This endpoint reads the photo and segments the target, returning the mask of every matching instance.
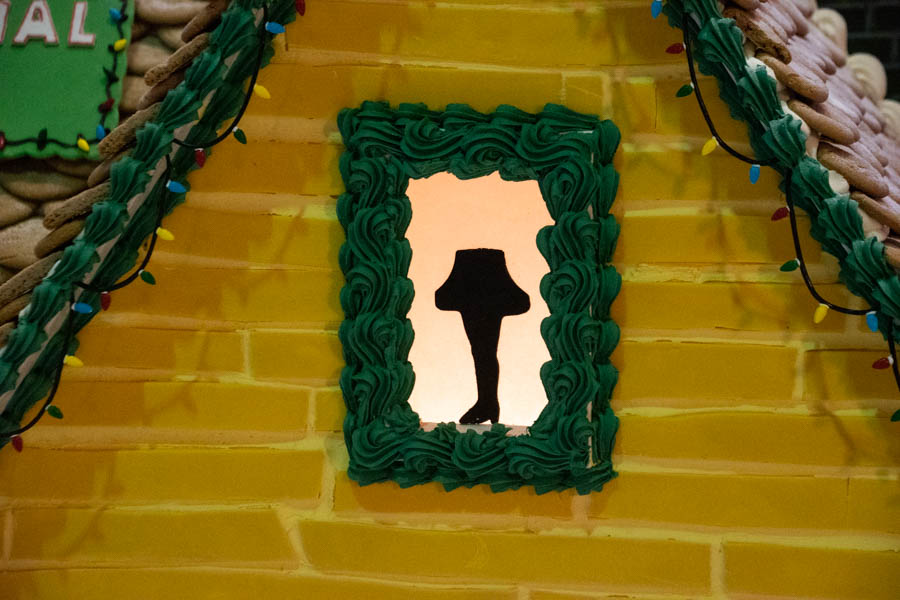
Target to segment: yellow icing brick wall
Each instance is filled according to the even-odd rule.
[[[868,368],[885,350],[860,319],[831,314],[816,328],[810,321],[815,304],[794,275],[777,271],[793,255],[787,222],[771,223],[768,215],[782,203],[771,172],[750,186],[745,166],[719,151],[703,159],[698,150],[708,137],[693,98],[675,99],[674,93],[687,79],[683,58],[663,52],[680,35],[649,16],[649,2],[466,1],[448,2],[308,2],[308,12],[282,36],[276,59],[259,77],[274,99],[255,99],[243,124],[249,144],[223,143],[190,181],[195,191],[165,224],[178,236],[153,256],[156,288],[138,284],[114,294],[112,306],[81,334],[84,369],[66,372],[57,403],[67,415],[61,423],[47,419],[26,436],[26,452],[0,451],[0,599],[385,598],[551,600],[605,597],[721,598],[749,595],[894,599],[900,586],[900,425],[887,422],[898,396],[889,375]],[[335,218],[335,197],[343,190],[336,165],[342,149],[335,122],[338,111],[367,99],[428,103],[465,102],[485,112],[504,102],[535,112],[549,101],[614,119],[624,135],[617,161],[622,183],[614,210],[623,227],[615,260],[625,282],[613,310],[624,335],[613,360],[622,373],[612,404],[622,420],[614,458],[620,477],[591,497],[524,490],[493,495],[482,487],[445,493],[435,484],[400,491],[393,483],[360,488],[348,479],[341,427],[344,410],[336,379],[342,364],[336,330],[342,317],[336,297],[343,281],[335,259],[344,234]],[[834,264],[806,237],[811,272],[829,299],[855,303],[837,280]],[[714,118],[729,141],[746,142],[705,80]]]

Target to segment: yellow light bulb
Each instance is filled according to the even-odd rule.
[[[826,304],[819,304],[814,313],[813,320],[815,324],[821,323],[825,318],[828,312],[829,308]]]
[[[703,146],[701,152],[702,156],[706,156],[715,150],[718,145],[716,138],[710,138]]]
[[[253,88],[254,93],[261,98],[266,99],[271,99],[271,95],[269,91],[263,86],[259,84],[255,84]]]
[[[157,237],[165,241],[173,241],[175,238],[174,234],[170,231],[159,226],[156,230]]]
[[[125,49],[126,45],[127,45],[127,41],[125,38],[121,38],[114,42],[113,47],[113,48],[116,52],[120,52]]]
[[[83,136],[79,136],[76,144],[79,149],[84,152],[90,152],[90,146],[87,140]]]
[[[83,367],[84,363],[80,359],[73,355],[66,355],[63,362],[67,366],[78,368],[79,367]]]

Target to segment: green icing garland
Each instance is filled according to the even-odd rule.
[[[800,121],[783,111],[777,97],[775,81],[769,77],[764,66],[751,67],[747,62],[742,47],[743,34],[732,19],[722,18],[715,0],[668,0],[663,8],[671,26],[684,29],[686,16],[696,42],[695,58],[701,73],[715,76],[719,84],[720,95],[730,108],[732,116],[748,123],[750,143],[760,161],[774,160],[780,173],[792,168],[792,191],[795,202],[809,214],[811,221],[811,234],[827,252],[835,256],[840,262],[840,278],[853,293],[866,299],[877,311],[879,328],[885,338],[892,335],[900,321],[900,279],[885,261],[883,244],[873,237],[865,238],[857,205],[849,196],[836,194],[828,184],[828,172],[818,161],[806,155],[805,140]]]
[[[0,353],[0,394],[16,389],[0,417],[0,431],[15,429],[27,411],[48,392],[59,365],[64,337],[61,331],[48,340],[44,328],[61,311],[65,311],[73,286],[87,275],[99,260],[97,248],[115,239],[115,245],[97,269],[91,281],[96,288],[110,287],[136,263],[141,244],[154,230],[161,202],[167,214],[184,200],[184,194],[176,195],[165,191],[165,181],[151,179],[162,158],[172,151],[175,130],[196,120],[204,98],[213,95],[201,118],[191,129],[185,141],[196,144],[215,138],[217,127],[237,112],[245,95],[243,87],[255,69],[259,50],[259,39],[253,10],[268,4],[269,20],[285,24],[295,19],[294,3],[289,0],[234,0],[222,17],[221,23],[211,35],[209,47],[187,69],[184,82],[167,95],[155,120],[138,131],[136,145],[131,155],[113,164],[110,175],[111,191],[109,198],[95,205],[85,224],[84,230],[65,250],[61,259],[33,292],[32,298]],[[182,180],[196,165],[191,148],[179,147],[172,157],[170,179]],[[74,331],[80,330],[100,308],[99,294],[84,290],[79,300],[92,305],[94,313],[74,316]],[[130,219],[126,213],[129,199],[146,192],[146,199]],[[17,387],[17,382],[23,362],[37,351],[41,354]],[[267,33],[263,66],[272,58],[271,35]]]
[[[366,102],[359,109],[344,109],[338,119],[346,150],[339,163],[347,191],[339,197],[337,212],[348,238],[338,257],[347,282],[339,295],[346,318],[339,330],[346,365],[339,380],[348,409],[343,431],[350,457],[349,476],[363,485],[392,479],[403,487],[439,480],[447,490],[484,483],[499,491],[531,484],[538,493],[574,487],[581,495],[599,489],[615,475],[610,458],[619,421],[608,403],[619,374],[608,358],[619,340],[619,327],[610,319],[609,309],[621,286],[620,276],[609,263],[620,229],[609,210],[618,187],[618,175],[610,163],[621,137],[615,124],[549,104],[536,116],[506,105],[484,115],[463,104],[450,104],[444,112],[429,111],[424,105],[402,104],[395,110],[384,103]],[[446,170],[464,180],[497,172],[508,181],[537,180],[555,224],[539,230],[536,244],[551,268],[539,287],[551,313],[540,328],[552,358],[539,372],[549,401],[526,435],[509,436],[507,427],[497,423],[484,433],[458,431],[453,423],[442,423],[429,432],[420,428],[420,419],[407,402],[416,378],[407,357],[415,335],[407,315],[415,292],[407,275],[412,252],[404,235],[412,216],[406,189],[410,178],[422,178]]]

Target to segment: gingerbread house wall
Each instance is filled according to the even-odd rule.
[[[222,143],[193,177],[188,202],[165,221],[177,237],[153,256],[157,287],[130,286],[80,336],[84,369],[67,371],[57,401],[67,417],[29,432],[25,453],[0,452],[0,596],[7,598],[392,598],[561,600],[619,594],[695,598],[755,594],[815,597],[892,597],[900,583],[899,434],[887,418],[897,399],[891,378],[868,367],[885,350],[861,320],[833,314],[813,327],[814,304],[796,274],[779,273],[778,266],[794,256],[787,223],[768,219],[782,201],[772,172],[751,186],[744,165],[718,152],[703,158],[698,151],[708,137],[693,98],[674,98],[688,76],[683,57],[663,52],[681,37],[661,20],[651,21],[646,1],[579,2],[385,2],[314,2],[281,39],[276,59],[259,77],[274,99],[255,99],[242,124],[250,143]],[[485,112],[504,102],[534,112],[550,101],[615,120],[624,137],[616,162],[622,180],[614,211],[623,228],[614,261],[625,282],[613,310],[623,338],[612,360],[621,372],[612,405],[622,421],[614,454],[619,477],[596,494],[512,492],[492,494],[483,487],[446,493],[435,483],[402,491],[393,482],[361,488],[348,479],[341,426],[345,407],[336,383],[342,361],[336,329],[342,318],[337,293],[343,283],[336,256],[344,237],[334,211],[343,186],[336,167],[342,148],[335,122],[338,111],[367,99],[425,103],[434,108],[461,101]],[[806,237],[811,273],[835,302],[855,302],[837,281],[835,265]],[[727,139],[740,144],[746,137],[715,97],[715,83],[703,81],[714,118]]]

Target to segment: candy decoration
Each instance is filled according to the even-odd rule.
[[[90,146],[86,139],[83,136],[79,135],[76,144],[78,148],[84,152],[90,152]]]
[[[685,51],[685,45],[681,42],[671,44],[671,45],[666,48],[666,53],[673,54],[679,54]]]
[[[165,241],[172,241],[176,238],[173,233],[167,229],[160,227],[159,226],[156,230],[157,237]]]
[[[751,184],[756,184],[759,179],[761,172],[760,166],[756,164],[752,164],[750,168],[749,175],[749,180]]]
[[[779,269],[780,271],[785,272],[790,272],[796,270],[799,266],[799,260],[795,258],[784,263]]]
[[[676,97],[685,97],[689,95],[693,92],[693,84],[685,84],[679,88],[676,93]]]
[[[113,43],[113,50],[116,52],[120,52],[124,50],[127,44],[127,40],[124,38],[122,38]]]
[[[702,156],[706,156],[715,150],[718,145],[718,141],[714,138],[710,138],[703,146],[701,152]]]
[[[107,133],[107,132],[105,128],[102,124],[98,124],[96,130],[96,136],[97,140],[101,140],[106,137]]]
[[[115,8],[110,8],[109,13],[111,18],[113,22],[119,23],[123,21],[124,17],[123,13],[119,10]]]
[[[271,95],[269,91],[265,87],[260,84],[254,84],[253,89],[254,94],[255,94],[261,98],[266,100],[271,99]]]
[[[24,445],[21,436],[16,435],[11,438],[11,442],[13,447],[17,452],[21,453]]]
[[[829,309],[828,305],[820,303],[814,312],[813,321],[816,325],[820,323],[825,319]]]
[[[775,210],[771,217],[771,221],[777,221],[782,219],[786,217],[790,214],[790,210],[787,206],[783,206]]]
[[[93,312],[93,308],[91,305],[84,302],[77,302],[72,305],[72,310],[80,314],[89,314]]]
[[[233,134],[236,140],[242,144],[246,144],[247,140],[246,136],[240,128],[236,127],[233,130]]]
[[[878,370],[883,370],[888,368],[893,365],[893,359],[891,356],[879,358],[872,364],[872,368]]]
[[[662,8],[662,0],[653,0],[651,7],[651,14],[653,19],[655,19],[661,14]]]
[[[873,332],[878,332],[878,319],[876,311],[869,311],[866,315],[866,322],[869,329]]]
[[[169,180],[166,185],[166,187],[170,192],[178,194],[185,193],[186,189],[184,185],[179,182],[173,180]]]
[[[111,296],[109,292],[102,292],[100,295],[100,302],[101,308],[105,311],[109,309],[111,302]]]
[[[83,367],[84,363],[80,359],[73,355],[66,355],[63,361],[64,365],[75,368]]]
[[[269,33],[274,34],[280,34],[285,32],[284,26],[279,23],[270,21],[265,24],[265,28]]]
[[[63,415],[62,411],[58,407],[54,405],[50,405],[46,411],[51,417],[58,419],[62,419]]]
[[[305,14],[305,0],[295,0],[295,7],[297,12],[302,16]]]
[[[203,148],[197,148],[194,152],[194,157],[196,165],[201,168],[205,165],[207,156]]]
[[[141,279],[148,284],[155,285],[156,283],[155,277],[148,271],[142,269],[139,273]]]

